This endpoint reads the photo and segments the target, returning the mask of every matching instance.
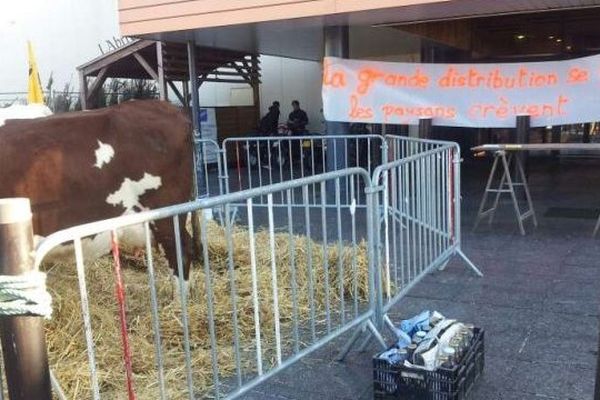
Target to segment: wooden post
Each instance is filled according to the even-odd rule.
[[[88,89],[87,80],[84,70],[80,70],[79,73],[79,86],[81,110],[87,110]]]
[[[0,320],[1,338],[4,355],[4,363],[9,396],[11,400],[52,400],[45,336],[44,333],[43,318],[35,316],[1,316]],[[19,275],[33,270],[33,234],[29,199],[19,198],[0,199],[0,275]]]
[[[189,40],[187,43],[188,65],[191,90],[191,115],[193,132],[192,133],[192,139],[194,143],[193,149],[194,153],[194,166],[193,198],[198,199],[201,193],[200,188],[205,189],[204,175],[204,164],[202,158],[202,152],[198,151],[196,140],[201,138],[201,130],[199,119],[199,109],[200,111],[198,76],[196,65],[198,60],[196,54],[196,44],[195,40]],[[200,222],[199,218],[201,213],[196,212],[192,217],[192,224],[194,251],[195,257],[199,257],[202,252],[200,236]]]
[[[257,75],[256,76],[253,74],[258,73],[258,67],[259,63],[257,55],[252,55],[252,67],[250,70],[250,80],[253,92],[253,102],[255,109],[255,122],[257,127],[261,126],[260,125],[261,114],[260,93],[260,81]]]
[[[168,101],[168,91],[166,82],[165,77],[163,61],[163,49],[162,42],[158,41],[156,44],[157,68],[157,74],[158,78],[157,81],[159,89],[159,99],[163,101]]]
[[[430,118],[422,118],[420,119],[419,120],[419,138],[422,139],[429,139],[431,138],[432,130],[432,119]]]
[[[328,26],[324,28],[324,57],[330,57],[349,58],[350,53],[349,30],[348,26]],[[327,172],[343,169],[346,164],[347,156],[343,140],[327,139],[327,148],[330,149],[337,147],[336,157],[327,157]],[[347,135],[350,131],[350,123],[331,121],[326,121],[327,133],[329,136],[336,135]],[[327,186],[327,192],[330,194],[335,193],[334,182],[330,181]],[[332,154],[333,150],[327,150]]]

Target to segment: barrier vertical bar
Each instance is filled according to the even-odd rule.
[[[379,191],[370,185],[365,190],[367,206],[367,227],[369,266],[369,296],[370,304],[374,309],[374,321],[376,329],[381,330],[383,326],[383,290],[380,267],[380,250],[379,246],[380,240],[379,203]],[[378,182],[378,176],[374,182]]]
[[[335,181],[335,187],[336,191],[335,195],[336,207],[336,212],[338,243],[338,280],[340,301],[341,317],[341,325],[345,324],[345,309],[344,286],[343,246],[342,231],[341,203],[340,194],[340,181],[338,177]],[[348,190],[345,192],[348,193]]]
[[[257,266],[255,242],[254,222],[253,213],[253,202],[251,198],[246,201],[247,207],[248,229],[250,253],[251,268],[252,286],[252,294],[254,318],[256,351],[257,371],[259,376],[263,375],[262,358],[262,344],[261,339],[260,316],[258,284]]]
[[[210,343],[211,363],[213,378],[213,382],[215,397],[217,400],[220,398],[219,389],[219,373],[218,364],[217,345],[214,307],[213,292],[213,286],[211,274],[211,270],[209,252],[209,248],[207,234],[207,218],[206,213],[202,212],[200,221],[201,225],[201,237],[203,252],[203,258],[205,281],[205,290],[207,303],[207,313],[209,333]]]
[[[383,193],[383,210],[384,232],[384,255],[385,287],[385,292],[388,302],[391,297],[391,284],[390,261],[390,246],[389,223],[389,180],[388,170],[386,169],[383,174],[383,182],[382,184],[384,188]]]
[[[277,264],[275,246],[275,230],[273,212],[273,193],[267,194],[268,214],[269,242],[271,257],[271,278],[273,302],[273,316],[275,336],[276,353],[278,366],[282,364],[281,336],[280,321],[279,298],[278,289],[277,268]]]
[[[223,186],[221,193],[225,194],[229,193],[229,174],[228,170],[229,168],[228,164],[227,151],[225,144],[218,150],[220,151],[219,155],[222,159],[221,166],[222,166]],[[241,172],[239,168],[239,164],[240,160],[238,143],[236,143],[236,155],[238,170],[238,178],[241,186]]]
[[[392,168],[391,175],[392,207],[392,250],[394,270],[394,279],[395,285],[398,285],[398,263],[397,240],[397,233],[398,207],[398,175],[397,177],[398,168]]]
[[[181,234],[179,216],[176,215],[172,218],[174,231],[175,245],[177,266],[179,291],[179,298],[181,306],[182,323],[184,342],[184,352],[186,367],[186,378],[189,394],[189,399],[194,400],[194,392],[190,342],[189,318],[188,314],[187,295],[187,287],[184,281],[183,261],[183,257],[181,239]]]
[[[453,171],[454,191],[452,199],[453,199],[454,225],[454,246],[456,252],[475,273],[478,277],[483,277],[483,274],[467,256],[463,252],[461,247],[462,243],[461,232],[461,182],[460,169],[461,157],[460,148],[456,143],[453,148],[453,157],[452,161],[453,165]]]
[[[398,232],[399,230],[400,255],[400,259],[399,263],[400,267],[401,280],[402,282],[401,287],[405,287],[405,270],[404,243],[404,203],[405,191],[403,188],[405,184],[404,173],[405,169],[401,166],[399,166],[393,170],[397,171],[398,179],[397,186],[398,184],[398,194],[397,192],[398,200],[396,209],[399,213],[399,225]]]
[[[31,399],[48,400],[52,399],[46,344],[42,317],[27,315],[15,315],[13,316],[2,316],[0,320],[2,347],[4,354],[4,364],[9,396],[11,400],[27,400]],[[33,251],[33,241],[32,218],[29,199],[22,198],[14,199],[0,199],[0,274],[8,276],[18,276],[35,270],[31,255]]]
[[[238,323],[237,291],[236,278],[236,274],[233,257],[234,251],[232,232],[232,223],[231,218],[227,217],[225,220],[225,229],[227,241],[228,271],[230,282],[230,292],[232,308],[232,321],[233,331],[234,353],[236,368],[236,375],[238,386],[242,387],[242,373],[240,349],[240,337]],[[225,204],[225,215],[230,216],[230,204]]]
[[[152,322],[154,337],[154,341],[156,356],[158,383],[161,400],[166,400],[165,385],[164,366],[161,341],[160,326],[160,321],[158,311],[158,302],[153,258],[152,254],[151,233],[149,222],[145,222],[144,225],[145,240],[146,262],[147,267],[151,298]]]
[[[246,142],[246,167],[248,174],[248,189],[249,189],[253,188],[252,177],[252,171],[250,159],[250,143],[247,139]]]
[[[289,240],[290,262],[291,278],[293,309],[293,324],[294,346],[294,353],[298,353],[299,349],[298,304],[298,290],[297,283],[296,258],[296,253],[293,229],[292,196],[291,191],[289,188],[286,192],[287,198],[287,208],[288,230]]]
[[[330,288],[329,271],[328,248],[328,236],[326,212],[326,183],[324,180],[321,184],[321,215],[323,250],[323,268],[325,280],[325,307],[326,317],[327,333],[330,333],[331,329],[330,306]]]
[[[358,291],[357,260],[357,246],[356,223],[356,196],[355,183],[354,179],[351,179],[350,186],[350,192],[352,201],[350,209],[351,219],[351,230],[352,252],[352,282],[353,287],[352,294],[353,292],[354,314],[355,319],[358,315]]]
[[[313,256],[312,249],[313,244],[310,225],[311,225],[310,216],[309,201],[308,186],[302,186],[302,195],[304,206],[305,222],[305,226],[307,241],[307,262],[309,298],[310,314],[311,336],[312,342],[316,341],[315,311],[314,290]]]
[[[96,366],[94,344],[89,306],[88,295],[86,283],[82,247],[82,243],[80,238],[74,239],[74,245],[76,265],[81,302],[82,313],[88,358],[88,362],[90,369],[90,378],[91,382],[92,398],[96,400],[100,399],[98,378],[96,370]]]

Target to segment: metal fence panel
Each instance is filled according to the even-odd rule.
[[[222,163],[223,161],[221,149],[216,141],[209,139],[204,139],[194,138],[194,156],[196,193],[195,196],[197,199],[219,195],[224,193],[223,181],[222,179],[224,170]],[[217,192],[215,188],[219,188]]]
[[[192,202],[69,228],[46,238],[37,249],[36,266],[54,249],[63,244],[73,244],[83,331],[88,360],[90,394],[95,399],[101,398],[104,372],[96,350],[99,331],[91,310],[97,295],[88,289],[90,267],[82,243],[91,238],[113,233],[113,254],[118,254],[118,239],[125,227],[143,224],[148,299],[143,312],[149,316],[155,362],[155,397],[169,399],[173,384],[170,358],[177,354],[183,376],[175,383],[177,391],[195,399],[199,387],[212,386],[212,398],[233,398],[244,393],[349,330],[357,329],[340,354],[344,355],[366,328],[384,346],[379,329],[390,322],[385,313],[433,268],[443,268],[453,254],[461,256],[476,273],[482,274],[461,251],[460,212],[460,153],[457,144],[395,136],[349,136],[227,139],[221,149],[214,141],[197,140],[196,164],[199,168],[198,182],[206,197]],[[168,317],[181,322],[175,331],[181,343],[177,351],[171,348],[173,326],[165,326],[165,303],[159,288],[161,259],[154,258],[152,232],[158,224],[171,224],[171,267],[178,271],[175,292],[181,309]],[[127,282],[121,280],[119,256],[115,256],[115,269],[127,389],[135,390],[131,358],[136,359],[136,348],[128,355],[129,335],[125,293]],[[200,228],[201,253],[190,281],[198,288],[187,295],[184,270],[186,265],[186,231],[189,227],[181,217],[191,214]],[[228,179],[227,147],[235,148],[237,177]],[[324,173],[332,156],[338,163],[341,150],[344,169]],[[216,176],[209,174],[211,150],[216,155]],[[223,242],[221,259],[212,254],[217,240]],[[216,210],[221,217],[219,226],[205,210]],[[251,144],[255,143],[255,165],[241,166],[251,160]],[[317,157],[314,149],[318,141],[326,149]],[[284,152],[295,162],[279,163]],[[219,186],[220,197],[212,195],[211,187]],[[261,159],[260,151],[265,151],[267,158]]]
[[[180,310],[178,336],[182,337],[183,348],[177,350],[184,369],[179,390],[192,399],[199,394],[198,389],[203,375],[210,374],[211,397],[232,398],[240,395],[352,328],[367,325],[375,332],[372,322],[376,279],[373,275],[372,248],[359,241],[359,237],[369,240],[374,225],[369,213],[359,214],[355,208],[342,209],[339,191],[335,198],[335,208],[327,208],[325,192],[321,190],[320,207],[310,207],[307,201],[300,209],[292,207],[292,194],[298,190],[307,200],[312,186],[323,187],[330,184],[339,189],[347,178],[360,182],[360,187],[370,187],[370,177],[364,169],[354,168],[299,179],[174,206],[73,227],[49,236],[38,246],[35,265],[40,264],[48,253],[60,245],[74,243],[83,323],[83,335],[86,341],[91,397],[97,399],[107,397],[102,392],[107,366],[100,364],[96,346],[104,328],[94,317],[94,307],[107,307],[96,303],[96,293],[88,291],[90,262],[81,243],[89,238],[107,232],[115,234],[113,253],[118,255],[118,238],[126,227],[143,224],[146,253],[144,261],[149,285],[147,308],[138,312],[150,314],[155,364],[156,383],[154,394],[155,398],[168,398],[171,389],[166,377],[174,373],[165,366],[175,350],[168,345],[164,323],[165,316],[157,286],[157,265],[165,263],[152,252],[152,226],[163,221],[170,221],[176,253]],[[184,282],[185,248],[180,217],[190,213],[200,214],[202,253],[190,282],[198,289],[187,295]],[[128,282],[119,272],[116,277],[123,336],[123,357],[127,366],[136,365],[136,346],[127,354],[131,333],[127,325],[131,321],[124,317],[128,302],[123,291]],[[201,210],[221,208],[226,216],[232,204],[241,204],[236,224],[228,217],[223,227],[215,223]],[[209,252],[215,245],[216,231],[223,237],[227,260],[223,265]],[[128,373],[123,391],[137,390],[134,376]],[[209,350],[207,363],[198,364],[202,345]],[[286,207],[274,207],[274,199],[284,196]],[[256,202],[266,198],[266,206],[257,207]],[[361,251],[366,254],[357,261],[357,254]],[[121,265],[115,255],[115,268]]]
[[[420,140],[393,136],[388,138],[388,152],[398,159],[378,167],[373,174],[373,183],[381,188],[380,195],[375,199],[382,206],[375,208],[380,224],[376,231],[381,232],[380,254],[376,257],[382,270],[381,293],[384,314],[427,274],[436,268],[443,269],[452,256],[458,255],[481,277],[480,272],[461,250],[460,205],[460,150],[457,144],[450,142]]]
[[[449,177],[450,167],[454,160],[454,145],[441,145],[436,147],[382,166],[375,171],[374,180],[383,187],[380,197],[381,205],[380,210],[381,214],[382,248],[383,289],[386,312],[419,280],[433,268],[440,265],[454,254],[454,225],[451,217],[454,205]],[[413,143],[403,142],[410,147]]]
[[[359,167],[365,169],[369,174],[386,159],[384,138],[379,135],[317,135],[274,137],[250,137],[225,139],[223,143],[224,165],[233,166],[232,176],[227,176],[225,190],[229,192],[244,190],[323,173],[329,171]],[[357,201],[355,205],[364,207],[366,202],[361,181],[355,177],[346,177],[340,184],[341,196],[340,201],[343,206],[350,206],[353,199]],[[309,187],[308,203],[313,206],[320,206],[322,189],[318,186]],[[325,188],[333,195],[327,196],[327,207],[335,207],[334,187],[330,184]],[[301,192],[292,192],[293,205],[302,205],[303,198]],[[284,196],[277,196],[273,199],[276,206],[285,205]],[[266,205],[266,198],[257,200],[257,205]],[[234,160],[227,160],[227,154],[234,154]],[[349,194],[354,189],[354,198]]]

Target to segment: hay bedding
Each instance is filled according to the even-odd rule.
[[[76,271],[72,265],[48,265],[49,286],[54,299],[53,319],[47,323],[47,337],[51,366],[69,399],[90,398],[90,381]],[[101,396],[108,399],[125,399],[126,395],[117,307],[115,298],[112,258],[106,257],[85,266]],[[148,276],[144,268],[130,266],[137,263],[126,262],[123,272],[126,289],[128,325],[132,356],[135,388],[139,399],[158,399],[158,381],[155,357]],[[169,399],[187,398],[187,391],[180,304],[171,300],[173,296],[170,275],[164,258],[157,254],[154,258],[159,306],[159,314],[166,386]],[[215,305],[215,322],[218,346],[219,373],[221,379],[235,374],[232,319],[233,315],[229,280],[227,244],[224,229],[211,221],[207,227],[208,248]],[[252,290],[248,231],[236,225],[233,230],[235,279],[237,290],[236,300],[243,369],[251,377],[256,368]],[[191,279],[192,285],[188,305],[194,385],[198,395],[210,393],[212,377],[204,272],[202,265],[194,265]],[[263,367],[266,371],[274,361],[274,321],[271,291],[271,264],[268,232],[258,231],[255,236],[257,255],[258,284],[260,295],[260,320],[262,328]],[[275,239],[282,338],[291,339],[293,307],[290,261],[292,256],[288,233],[277,233]],[[349,316],[354,289],[353,259],[357,268],[357,294],[362,301],[367,298],[367,251],[365,242],[355,248],[343,247],[343,255],[346,308]],[[303,236],[294,236],[299,319],[306,321],[310,313],[309,300],[309,276],[307,272],[309,239]],[[315,311],[320,321],[316,326],[321,332],[324,328],[325,298],[323,264],[323,244],[312,241]],[[330,294],[331,310],[339,309],[338,245],[327,246],[331,287]],[[311,341],[307,322],[300,327],[302,342]],[[292,350],[291,340],[284,343],[284,356]]]

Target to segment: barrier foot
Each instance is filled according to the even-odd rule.
[[[380,333],[373,323],[369,320],[364,324],[360,327],[356,329],[354,333],[337,356],[335,359],[336,361],[343,362],[350,351],[356,342],[364,332],[368,329],[367,336],[363,342],[360,347],[364,350],[373,337],[374,337],[384,350],[388,348],[385,341]]]
[[[366,324],[363,324],[355,330],[355,331],[351,337],[340,352],[335,359],[337,361],[342,362],[350,351],[353,346],[359,338],[361,334],[365,332],[366,328]]]
[[[391,320],[388,316],[389,315],[385,315],[384,318],[384,326],[388,328],[392,335],[397,336],[397,333],[396,328]],[[357,351],[360,352],[364,352],[367,346],[372,338],[373,333],[370,330],[367,335],[359,347]],[[384,346],[385,348],[385,343]]]
[[[363,341],[360,345],[357,350],[357,352],[361,353],[365,351],[372,338],[372,333],[369,331],[365,337]]]
[[[457,253],[465,262],[475,273],[477,275],[480,277],[483,277],[483,274],[475,265],[462,251],[463,250],[458,249],[457,252]]]
[[[392,320],[391,320],[387,314],[384,317],[384,323],[393,334],[396,335],[396,328]]]
[[[447,266],[449,263],[450,259],[448,258],[447,260],[443,262],[439,268],[439,271],[444,271]]]

